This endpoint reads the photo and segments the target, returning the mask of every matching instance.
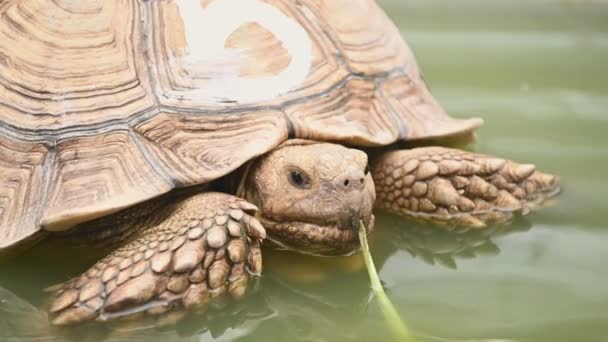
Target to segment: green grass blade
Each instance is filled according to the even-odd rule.
[[[359,227],[359,236],[361,247],[371,284],[371,286],[375,296],[378,300],[382,312],[387,322],[388,327],[389,327],[398,341],[410,342],[414,342],[414,338],[405,324],[400,317],[396,309],[384,291],[370,253],[367,238],[366,230],[363,222],[360,222]]]

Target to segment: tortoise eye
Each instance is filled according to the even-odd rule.
[[[309,178],[302,172],[298,170],[292,170],[290,173],[289,177],[291,184],[298,188],[305,189],[309,187]]]
[[[369,165],[366,165],[365,169],[364,170],[364,174],[367,175],[368,175],[370,171],[369,169]]]

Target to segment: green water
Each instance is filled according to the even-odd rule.
[[[371,247],[389,295],[420,341],[488,340],[515,341],[608,341],[608,229],[604,215],[608,210],[608,112],[608,5],[575,2],[519,1],[392,0],[382,2],[392,18],[396,20],[416,54],[435,95],[454,116],[481,116],[486,120],[474,149],[530,163],[561,176],[565,190],[553,207],[516,222],[510,229],[495,229],[469,234],[443,233],[390,216],[379,215],[377,229],[371,238]],[[241,303],[229,303],[206,318],[194,315],[172,328],[141,327],[127,335],[91,329],[74,333],[88,338],[203,341],[211,339],[249,341],[381,341],[390,337],[378,308],[369,296],[368,282],[359,258],[344,259],[339,266],[327,259],[309,258],[265,251],[266,269],[254,293]],[[0,285],[11,292],[0,291],[0,341],[49,340],[65,338],[65,333],[49,332],[43,324],[44,317],[32,307],[43,304],[42,288],[81,271],[100,256],[88,250],[59,250],[45,246],[0,269]]]

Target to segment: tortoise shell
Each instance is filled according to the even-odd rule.
[[[272,149],[290,137],[342,142],[364,146],[386,145],[396,141],[448,136],[479,127],[480,119],[458,120],[449,117],[433,98],[422,79],[413,55],[392,23],[373,0],[5,0],[0,3],[0,251],[43,231],[60,231],[91,219],[100,217],[182,187],[209,182],[232,171],[249,160]]]

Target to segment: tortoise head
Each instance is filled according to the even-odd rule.
[[[268,235],[267,239],[275,248],[294,250],[302,253],[318,255],[339,255],[350,254],[359,248],[358,230],[359,222],[363,221],[369,233],[373,228],[374,218],[372,211],[375,200],[375,190],[373,181],[367,167],[367,156],[364,152],[339,145],[301,140],[290,140],[253,163],[240,192],[249,201],[259,207],[258,219],[263,223]]]

